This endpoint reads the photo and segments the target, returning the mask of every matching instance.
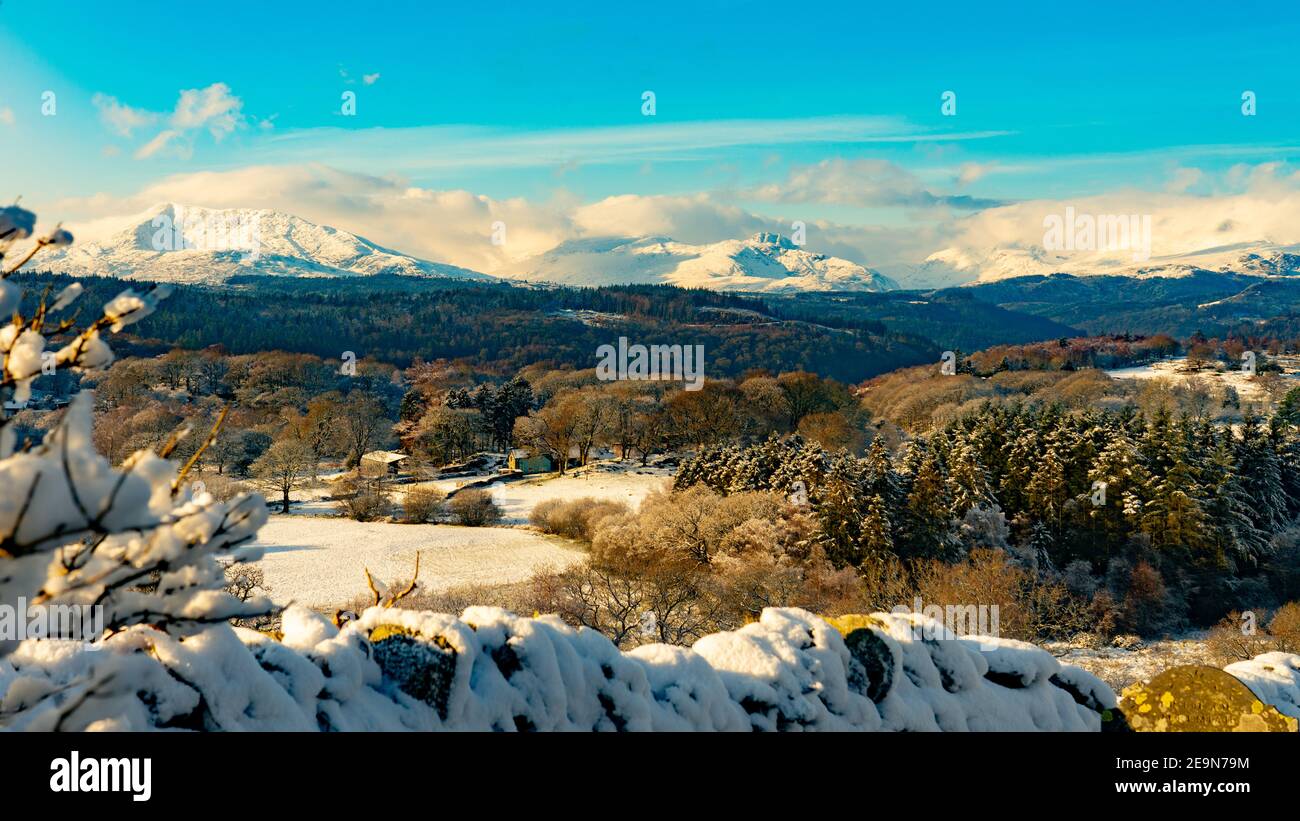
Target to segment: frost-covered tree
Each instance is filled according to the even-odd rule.
[[[1235,455],[1244,489],[1251,500],[1252,520],[1257,528],[1268,533],[1279,532],[1290,520],[1281,473],[1281,466],[1275,446],[1260,418],[1252,413],[1247,413],[1243,419]]]
[[[166,459],[176,443],[128,456],[117,469],[94,450],[91,437],[92,397],[86,392],[76,396],[59,424],[34,447],[15,453],[12,426],[0,421],[0,600],[11,607],[98,608],[104,634],[78,637],[101,642],[134,625],[146,624],[169,636],[189,636],[205,625],[267,612],[272,604],[260,596],[242,600],[224,591],[223,557],[251,538],[266,518],[265,503],[256,495],[241,495],[223,503],[185,483],[187,468]],[[43,368],[82,372],[106,367],[114,358],[105,338],[148,316],[166,294],[165,289],[125,290],[102,307],[99,316],[79,329],[65,311],[82,292],[78,285],[67,286],[52,302],[43,297],[24,312],[21,289],[8,277],[43,248],[71,243],[71,235],[58,228],[29,247],[18,264],[0,268],[0,312],[13,319],[0,333],[0,393],[23,399]],[[63,727],[71,714],[83,708],[109,714],[139,691],[142,659],[131,655],[102,654],[98,663],[81,664],[65,670],[60,681],[8,692],[0,712],[0,727]],[[0,265],[19,242],[32,236],[36,216],[16,206],[0,209]],[[0,679],[6,659],[20,643],[0,638]]]
[[[253,463],[251,470],[257,481],[266,488],[280,494],[281,513],[290,513],[290,493],[310,478],[315,466],[314,458],[309,443],[295,437],[289,436],[277,440]]]

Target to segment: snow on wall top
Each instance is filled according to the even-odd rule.
[[[14,716],[10,729],[49,729],[60,720],[64,729],[341,730],[733,730],[1040,730],[1095,731],[1101,729],[1101,711],[1115,707],[1115,695],[1103,682],[1032,645],[1007,640],[923,639],[913,629],[925,624],[920,616],[876,614],[846,639],[826,621],[800,609],[767,609],[756,624],[702,638],[691,648],[648,644],[625,654],[597,632],[569,627],[556,617],[522,618],[496,608],[470,607],[461,616],[375,607],[341,630],[315,612],[295,607],[285,612],[282,641],[222,624],[180,639],[146,627],[134,627],[108,641],[104,651],[90,652],[52,642],[27,642],[0,663],[0,715]],[[91,666],[98,681],[117,672],[137,686],[101,692],[67,712],[67,700],[45,698],[65,683],[85,679]]]

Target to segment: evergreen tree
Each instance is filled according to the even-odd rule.
[[[962,519],[971,508],[978,507],[991,507],[995,505],[994,495],[985,470],[979,460],[974,448],[964,441],[959,441],[949,451],[949,474],[952,503],[950,510],[951,517],[958,520]]]
[[[1290,521],[1286,496],[1283,489],[1280,463],[1272,441],[1262,426],[1261,419],[1253,413],[1247,413],[1243,419],[1240,438],[1235,449],[1235,455],[1244,490],[1251,501],[1251,519],[1257,529],[1266,533],[1280,532]]]
[[[1268,548],[1268,537],[1256,527],[1251,514],[1251,500],[1238,473],[1231,445],[1220,436],[1207,462],[1203,475],[1208,497],[1205,507],[1210,527],[1209,536],[1219,564],[1223,564],[1227,557],[1237,558],[1252,566],[1257,564]]]
[[[1149,537],[1153,548],[1164,551],[1181,551],[1191,555],[1201,555],[1209,546],[1207,521],[1201,502],[1202,490],[1193,477],[1191,468],[1178,458],[1154,486],[1150,499],[1145,506],[1141,519],[1140,530]]]
[[[907,473],[907,494],[901,536],[897,543],[903,557],[922,557],[945,558],[955,554],[959,545],[956,535],[956,524],[951,517],[952,503],[947,472],[935,453],[924,447],[915,447],[909,451],[909,469]]]

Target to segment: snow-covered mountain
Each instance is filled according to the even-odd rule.
[[[956,249],[946,249],[931,255],[917,271],[918,276],[928,279],[947,280],[956,276],[959,281],[973,285],[1018,277],[1064,273],[1080,276],[1105,275],[1142,278],[1163,277],[1185,277],[1198,272],[1231,273],[1264,277],[1300,276],[1300,245],[1281,245],[1264,241],[1207,247],[1189,252],[1152,257],[1136,262],[1128,251],[1060,253],[1047,251],[1040,247],[1000,247],[978,257]]]
[[[250,274],[298,277],[355,277],[381,274],[490,281],[494,278],[460,267],[423,260],[389,249],[347,231],[317,224],[286,213],[262,209],[211,209],[164,202],[123,221],[124,226],[97,240],[81,241],[42,258],[36,268],[79,275],[104,275],[130,279],[211,284]]]
[[[899,286],[885,275],[842,258],[806,251],[781,234],[761,233],[744,240],[729,240],[711,244],[691,245],[663,237],[603,237],[567,241],[545,253],[518,263],[501,273],[516,279],[574,286],[593,286],[627,284],[668,284],[684,287],[734,291],[785,292],[842,290],[882,291],[895,289]]]

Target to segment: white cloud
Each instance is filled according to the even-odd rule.
[[[374,85],[379,80],[381,76],[379,72],[375,72],[375,73],[363,75],[363,81],[365,85]]]
[[[136,159],[146,159],[162,152],[168,145],[176,142],[178,138],[182,136],[182,132],[175,129],[166,129],[156,135],[136,151],[134,155]],[[189,158],[191,151],[186,147],[180,147],[177,152],[184,158]]]
[[[732,204],[715,193],[649,196],[625,194],[584,202],[561,190],[544,200],[517,198],[499,199],[463,190],[439,190],[414,186],[404,179],[357,174],[320,164],[296,164],[177,175],[161,180],[124,199],[105,195],[51,204],[50,209],[68,217],[73,232],[87,241],[122,226],[121,214],[136,213],[163,201],[221,208],[271,208],[347,230],[408,254],[490,273],[516,270],[521,261],[553,249],[565,240],[609,236],[665,236],[696,245],[768,231],[789,232],[792,218],[806,219],[809,248],[875,268],[912,287],[952,284],[984,276],[1080,269],[1132,263],[1129,255],[1099,252],[1056,259],[1043,248],[1044,218],[1071,206],[1078,213],[1152,215],[1152,265],[1163,257],[1255,242],[1300,243],[1300,178],[1287,167],[1274,164],[1237,167],[1215,179],[1199,178],[1198,189],[1215,188],[1208,193],[1124,190],[1073,200],[1036,200],[995,207],[953,219],[948,209],[936,220],[932,211],[898,225],[859,225],[809,219],[797,213],[758,213]],[[830,187],[826,198],[863,201],[861,190]],[[491,244],[493,222],[507,223],[507,242],[503,247]],[[901,201],[908,202],[920,188],[903,176]],[[815,189],[788,185],[782,190],[795,198],[815,195]],[[888,201],[890,194],[877,190],[870,196]]]
[[[131,138],[137,129],[150,125],[158,119],[158,115],[152,112],[123,104],[114,97],[97,92],[92,98],[92,103],[99,111],[101,119],[111,132],[125,138]]]
[[[1170,193],[1184,193],[1200,182],[1204,175],[1200,169],[1189,167],[1181,167],[1175,169],[1165,187],[1166,191]]]
[[[967,162],[961,165],[958,170],[955,182],[958,186],[963,186],[977,181],[983,178],[997,166],[997,163],[989,163]]]
[[[1027,201],[975,213],[944,227],[947,237],[942,248],[930,256],[931,266],[963,273],[965,279],[1059,272],[1093,273],[1178,262],[1216,267],[1246,248],[1261,245],[1289,245],[1300,243],[1300,176],[1278,163],[1234,166],[1218,180],[1215,190],[1200,195],[1186,192],[1191,185],[1212,183],[1196,168],[1177,171],[1167,191],[1120,190],[1090,197]],[[1045,248],[1045,218],[1064,216],[1068,207],[1077,215],[1151,216],[1150,259],[1135,259],[1131,248],[1064,251]]]
[[[67,216],[73,230],[84,242],[101,238],[125,225],[122,217],[168,201],[217,208],[270,208],[357,233],[380,244],[420,257],[491,273],[512,269],[521,261],[548,251],[566,240],[586,237],[663,235],[689,243],[706,243],[747,236],[759,231],[790,231],[789,219],[762,216],[717,200],[707,193],[679,196],[619,195],[584,204],[563,191],[542,202],[521,198],[497,199],[461,190],[436,190],[412,186],[404,180],[358,174],[315,164],[249,167],[233,171],[181,174],[164,179],[125,199],[103,195],[51,204],[50,209]],[[809,222],[810,245],[872,265],[871,253],[914,235]],[[491,244],[492,223],[506,222],[506,245]]]
[[[649,122],[632,125],[526,131],[459,126],[424,126],[405,128],[309,128],[273,135],[257,146],[259,162],[286,163],[307,161],[404,169],[409,172],[444,169],[554,167],[576,162],[586,166],[613,163],[637,163],[685,158],[696,159],[701,152],[746,146],[950,142],[990,138],[1006,133],[990,131],[954,133],[929,132],[895,117],[844,116],[789,119],[674,122]]]
[[[242,121],[242,100],[232,95],[229,87],[223,83],[215,83],[205,88],[182,90],[170,122],[175,128],[183,130],[206,129],[218,141],[233,131]]]
[[[791,203],[819,203],[865,207],[880,206],[897,206],[911,208],[951,207],[970,210],[1001,204],[996,201],[955,194],[937,194],[927,189],[916,175],[892,162],[879,159],[847,160],[836,158],[793,168],[785,181],[760,186],[747,192],[747,197],[760,201]]]
[[[378,243],[418,257],[489,272],[522,258],[544,252],[571,234],[574,229],[567,215],[574,203],[559,195],[548,202],[531,202],[520,198],[499,200],[459,190],[439,191],[411,186],[403,180],[352,173],[318,165],[256,166],[225,172],[201,172],[170,176],[124,199],[103,195],[53,204],[52,209],[70,216],[69,221],[82,239],[94,240],[122,227],[122,215],[138,213],[162,201],[218,208],[267,208],[295,214],[309,220],[354,232]],[[502,248],[491,243],[492,223],[499,220],[506,222],[508,243]]]
[[[585,236],[630,236],[661,235],[694,245],[747,235],[764,230],[780,230],[770,219],[764,219],[737,207],[718,203],[707,192],[684,196],[660,196],[618,195],[576,208],[572,214],[573,223],[578,233]]]
[[[233,95],[226,84],[218,82],[201,89],[181,90],[174,111],[166,115],[125,105],[114,97],[98,92],[91,100],[100,113],[101,119],[112,133],[127,139],[133,138],[136,132],[165,118],[169,126],[150,138],[133,153],[137,159],[145,159],[166,153],[184,159],[192,157],[195,134],[204,129],[218,142],[244,124],[241,99]]]

